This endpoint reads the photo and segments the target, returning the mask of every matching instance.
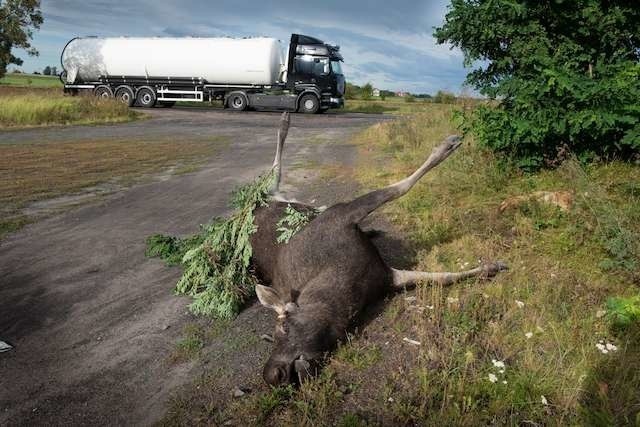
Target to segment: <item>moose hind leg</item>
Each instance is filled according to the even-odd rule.
[[[346,208],[347,212],[347,220],[353,223],[358,223],[375,210],[382,205],[398,198],[405,194],[429,171],[434,168],[451,155],[461,144],[461,139],[458,135],[453,135],[448,137],[434,149],[426,161],[410,176],[400,181],[385,188],[368,193],[350,202]]]
[[[470,270],[458,272],[432,272],[412,271],[392,269],[392,279],[393,277],[392,287],[398,289],[403,289],[408,287],[412,287],[421,282],[448,285],[458,282],[467,278],[474,277],[490,278],[496,275],[499,271],[504,271],[508,269],[507,265],[503,262],[499,262],[489,263]]]

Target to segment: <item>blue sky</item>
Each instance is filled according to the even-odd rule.
[[[60,52],[68,40],[76,36],[96,35],[101,36],[270,36],[286,41],[293,32],[311,35],[340,46],[345,59],[344,69],[348,80],[358,84],[369,82],[382,89],[432,93],[440,89],[459,92],[466,74],[461,53],[446,46],[437,45],[432,36],[433,27],[442,24],[448,0],[396,1],[364,0],[351,1],[327,0],[308,2],[300,0],[271,1],[267,0],[192,0],[170,1],[146,0],[138,1],[116,0],[42,0],[44,23],[40,31],[35,35],[33,45],[41,52],[39,57],[31,58],[19,52],[24,61],[22,68],[26,71],[40,70],[47,65],[59,65]]]

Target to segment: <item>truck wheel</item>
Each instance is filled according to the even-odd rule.
[[[306,94],[300,98],[298,112],[308,114],[313,114],[317,113],[320,107],[319,99],[316,95],[312,94]]]
[[[237,111],[243,111],[247,109],[248,105],[247,99],[245,95],[241,93],[234,93],[229,96],[227,103],[230,108]]]
[[[121,86],[116,90],[115,94],[115,98],[129,107],[133,106],[135,99],[133,91],[130,87],[126,86]]]
[[[107,86],[98,86],[95,90],[94,92],[95,96],[101,99],[106,99],[111,98],[114,96],[112,90]]]
[[[136,99],[137,104],[141,107],[147,108],[151,108],[155,105],[156,101],[156,95],[152,88],[144,87],[139,89],[137,94]]]

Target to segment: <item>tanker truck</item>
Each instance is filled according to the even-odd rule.
[[[127,37],[109,38],[89,37],[75,38],[67,43],[61,54],[62,73],[61,78],[64,85],[64,92],[72,94],[87,93],[104,98],[114,98],[128,105],[151,108],[157,105],[167,107],[173,106],[177,102],[204,102],[221,101],[224,107],[235,110],[244,110],[252,108],[285,110],[306,113],[319,113],[331,108],[340,108],[344,105],[345,80],[341,66],[343,59],[338,47],[309,36],[292,34],[287,50],[277,39],[264,37],[248,38],[149,38]]]

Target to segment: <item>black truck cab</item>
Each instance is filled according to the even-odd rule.
[[[318,109],[338,108],[343,106],[344,102],[343,98],[345,90],[345,78],[343,74],[341,64],[343,58],[339,51],[339,46],[332,46],[312,37],[298,34],[293,34],[291,38],[288,57],[286,87],[292,92],[300,95],[299,111],[310,112],[308,108],[316,108],[312,105],[311,96],[305,97],[305,93],[314,94],[320,102]]]

